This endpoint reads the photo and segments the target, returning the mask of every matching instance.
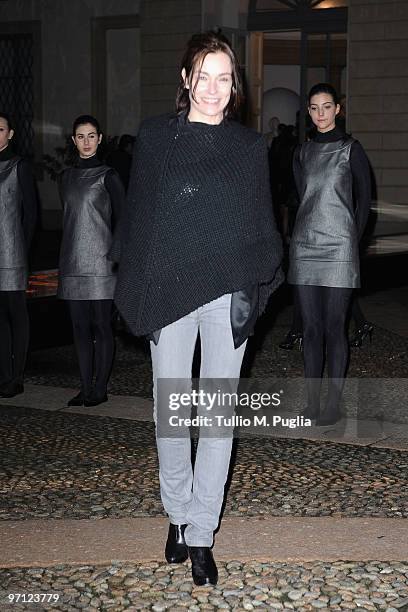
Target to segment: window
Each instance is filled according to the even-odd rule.
[[[25,157],[34,158],[34,134],[33,125],[34,115],[33,36],[30,32],[25,34],[0,34],[0,109],[11,116],[16,130],[14,141],[14,147],[17,153]]]
[[[316,9],[339,8],[348,6],[348,0],[256,0],[256,11],[281,11],[287,9]]]

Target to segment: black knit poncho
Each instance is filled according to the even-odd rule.
[[[259,285],[259,311],[263,310],[270,294],[281,282],[281,240],[275,226],[269,184],[269,174],[266,145],[259,134],[234,122],[224,121],[218,125],[186,122],[184,118],[164,116],[142,122],[135,146],[126,208],[122,216],[110,256],[119,263],[115,303],[134,335],[145,335],[166,326],[214,299],[250,286]]]

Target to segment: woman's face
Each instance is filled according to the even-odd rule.
[[[0,151],[4,150],[8,145],[12,137],[13,137],[14,131],[10,129],[9,128],[7,120],[1,117],[0,118]]]
[[[76,128],[76,132],[72,139],[76,146],[80,157],[84,159],[92,157],[96,152],[99,145],[102,139],[102,134],[98,134],[95,126],[89,123],[84,123],[86,124],[80,125]]]
[[[229,57],[225,52],[208,53],[200,67],[200,61],[193,71],[188,79],[184,68],[182,71],[182,78],[184,79],[185,85],[189,90],[190,106],[190,111],[188,117],[190,121],[194,121],[212,124],[219,124],[223,119],[223,113],[230,99],[232,87],[232,65]]]
[[[327,93],[320,93],[313,96],[310,101],[309,108],[309,113],[314,124],[317,128],[319,132],[326,132],[332,130],[335,126],[335,118],[340,110],[340,106],[335,104],[332,96]]]

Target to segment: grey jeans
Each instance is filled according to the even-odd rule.
[[[213,532],[217,527],[224,494],[224,488],[228,473],[233,438],[200,437],[198,444],[194,472],[192,468],[190,438],[165,438],[157,437],[157,444],[160,469],[159,473],[162,502],[172,524],[188,524],[185,533],[185,539],[188,546],[211,546],[213,541]],[[227,294],[199,308],[184,317],[162,329],[158,344],[150,343],[153,369],[153,393],[155,405],[155,421],[157,401],[157,380],[161,378],[171,378],[191,380],[193,356],[198,333],[200,331],[201,351],[200,378],[218,378],[238,379],[245,350],[246,342],[238,348],[234,348],[230,319],[231,294]]]

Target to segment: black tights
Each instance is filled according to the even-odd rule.
[[[89,396],[93,388],[93,378],[95,374],[94,392],[100,398],[106,393],[107,385],[111,370],[114,352],[114,340],[111,320],[112,300],[68,300],[73,329],[74,339],[79,365],[81,380],[81,390],[85,396]]]
[[[351,316],[357,329],[361,328],[367,321],[363,312],[361,309],[358,297],[358,294],[354,291],[353,296],[351,303]],[[294,295],[292,322],[291,327],[289,333],[298,334],[302,335],[303,331],[302,319],[300,311],[300,307],[298,301],[298,296],[295,290]]]
[[[12,382],[22,383],[27,353],[29,338],[29,322],[27,308],[25,291],[0,291],[0,384]]]
[[[327,406],[331,408],[337,408],[341,399],[344,378],[347,370],[349,351],[346,329],[346,320],[353,289],[332,287],[296,285],[295,290],[301,314],[303,325],[304,366],[306,380],[310,379],[307,384],[309,408],[318,408],[320,395],[320,380],[323,374],[324,364],[324,347],[326,343],[327,365],[329,384]]]

